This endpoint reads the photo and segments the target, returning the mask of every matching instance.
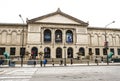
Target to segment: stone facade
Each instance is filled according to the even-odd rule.
[[[40,17],[32,19],[27,21],[27,24],[13,24],[1,23],[0,26],[0,56],[3,56],[3,52],[6,51],[12,56],[20,56],[22,45],[23,43],[24,50],[24,54],[29,53],[30,53],[28,57],[33,56],[31,55],[36,54],[36,57],[39,57],[39,53],[42,52],[44,53],[44,57],[47,58],[65,58],[63,57],[70,58],[77,58],[78,55],[75,53],[81,53],[82,57],[82,58],[86,58],[86,56],[88,56],[90,52],[94,55],[92,56],[106,56],[105,52],[104,52],[105,32],[106,30],[107,34],[107,40],[109,44],[109,47],[108,52],[112,51],[114,53],[114,57],[120,57],[120,29],[101,28],[95,27],[89,27],[88,24],[69,15],[64,13],[58,9],[57,11]],[[24,29],[24,36],[23,33],[23,27]]]

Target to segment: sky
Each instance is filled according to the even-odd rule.
[[[115,23],[109,25],[108,27],[111,28],[119,28],[120,30],[120,7],[119,0],[0,0],[0,23],[22,23],[22,21],[19,16],[20,13],[25,22],[26,20],[26,18],[31,19],[54,12],[59,8],[61,9],[61,11],[74,17],[85,22],[89,22],[89,26],[92,27],[105,27],[105,26],[113,21],[115,21]]]

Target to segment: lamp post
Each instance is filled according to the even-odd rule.
[[[24,51],[24,21],[20,13],[19,16],[23,23],[22,36],[22,44],[21,53],[20,57],[21,55],[21,67],[23,67],[23,63]]]
[[[107,65],[109,65],[108,55],[107,52],[108,48],[108,44],[107,37],[106,28],[111,24],[116,22],[114,21],[110,22],[109,24],[105,25],[105,41],[104,48],[105,46],[105,51],[107,55]]]
[[[63,49],[64,47],[64,66],[66,66],[66,48],[65,43]]]

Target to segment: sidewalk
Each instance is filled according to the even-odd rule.
[[[66,64],[66,66],[64,66],[64,63],[63,65],[55,64],[54,65],[54,66],[51,64],[46,64],[45,67],[69,67],[78,66],[120,66],[120,63],[109,63],[109,65],[106,64],[108,63],[99,63],[98,65],[95,63],[88,63],[90,64],[86,63],[82,63],[80,64],[71,64],[73,65],[69,64]],[[37,67],[41,67],[40,64],[34,65],[36,66],[32,65],[23,64],[23,67],[28,68],[32,67],[30,68]],[[11,67],[16,68],[20,68],[21,66],[21,64],[15,64],[15,66],[9,66]],[[1,65],[0,68],[8,68],[10,67],[7,65]],[[44,67],[44,65],[41,66]],[[1,71],[1,70],[0,69],[0,71]]]

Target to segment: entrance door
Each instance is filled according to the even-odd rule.
[[[38,54],[38,49],[35,47],[34,46],[31,50],[31,53],[32,59],[36,59],[36,57]]]

